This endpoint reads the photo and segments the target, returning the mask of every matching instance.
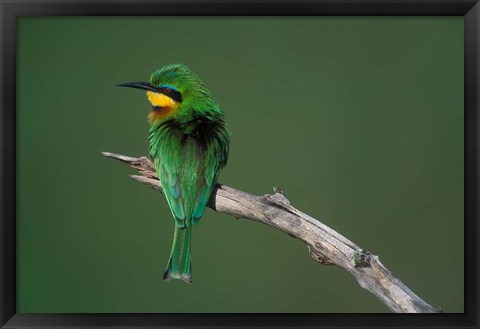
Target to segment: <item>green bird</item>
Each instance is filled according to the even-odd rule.
[[[217,104],[204,84],[189,68],[181,64],[169,64],[151,74],[150,82],[136,82],[120,84],[119,86],[136,88],[146,90],[147,97],[153,107],[147,116],[150,125],[148,137],[149,145],[149,153],[152,158],[166,198],[174,219],[175,227],[173,243],[167,268],[163,276],[163,280],[180,279],[188,283],[192,283],[191,246],[192,224],[197,224],[202,216],[216,183],[219,171],[226,165],[229,151],[230,133],[221,107]]]

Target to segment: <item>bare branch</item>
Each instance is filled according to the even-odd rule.
[[[218,212],[228,214],[236,218],[246,218],[269,225],[305,242],[312,257],[319,262],[326,265],[336,265],[351,273],[361,286],[376,296],[393,312],[406,313],[435,313],[440,311],[434,308],[421,299],[399,280],[380,262],[379,257],[364,250],[337,232],[313,218],[290,205],[289,201],[278,187],[273,188],[275,193],[271,195],[256,196],[222,184],[217,184],[207,206]],[[140,175],[130,175],[131,178],[163,193],[162,189],[153,165],[151,161],[145,157],[135,158],[102,151],[104,156],[119,160],[138,170]]]

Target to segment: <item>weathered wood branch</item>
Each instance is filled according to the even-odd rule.
[[[361,286],[376,296],[393,312],[406,313],[435,313],[440,311],[434,308],[421,299],[399,280],[380,262],[379,257],[364,250],[337,232],[313,218],[290,205],[289,201],[278,187],[274,188],[274,194],[270,195],[256,196],[218,183],[212,194],[208,206],[218,212],[228,214],[236,218],[246,218],[269,225],[305,242],[312,257],[319,262],[326,265],[336,265],[351,273]],[[139,171],[139,175],[130,175],[130,177],[163,193],[158,177],[151,161],[145,157],[135,158],[102,151],[104,156],[119,160]]]

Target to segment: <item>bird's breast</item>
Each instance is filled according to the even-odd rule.
[[[150,124],[154,124],[167,119],[171,117],[175,112],[176,108],[172,106],[168,106],[162,107],[158,106],[154,106],[148,115],[148,120]]]

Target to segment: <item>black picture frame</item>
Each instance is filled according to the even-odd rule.
[[[479,122],[479,109],[480,7],[478,0],[426,0],[392,1],[388,0],[278,1],[245,2],[235,1],[137,1],[133,0],[113,1],[67,1],[23,1],[1,0],[1,110],[0,114],[1,130],[1,167],[0,174],[1,188],[0,207],[1,211],[0,272],[0,328],[92,328],[97,327],[124,328],[209,327],[350,327],[419,327],[478,328],[479,322],[478,310],[479,282],[478,270],[479,256],[478,196]],[[16,42],[16,18],[20,16],[84,16],[136,15],[141,16],[164,15],[315,15],[355,15],[388,16],[393,15],[430,16],[445,15],[464,16],[465,65],[464,70],[465,162],[465,312],[461,314],[420,314],[416,315],[384,314],[136,314],[30,314],[16,313],[16,209],[15,201],[16,189]]]

